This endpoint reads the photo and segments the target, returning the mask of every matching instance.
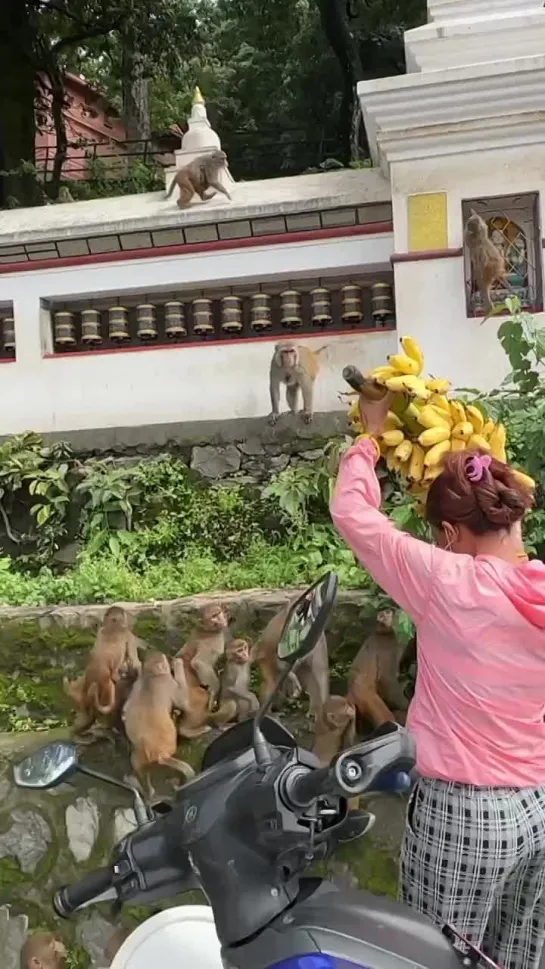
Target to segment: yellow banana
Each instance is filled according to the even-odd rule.
[[[387,389],[395,393],[404,393],[406,389],[404,384],[405,376],[400,374],[390,378],[386,380],[385,385]]]
[[[488,442],[493,456],[498,460],[506,464],[506,430],[504,424],[498,423],[488,438]]]
[[[405,390],[421,400],[425,401],[429,400],[431,393],[426,387],[424,382],[421,378],[414,376],[405,376],[403,378]]]
[[[351,405],[348,412],[348,419],[350,420],[359,419],[359,415],[360,411],[359,406],[359,397]]]
[[[428,450],[425,456],[424,463],[426,468],[431,468],[441,463],[444,457],[450,451],[450,439],[436,444]]]
[[[442,464],[437,464],[427,469],[422,480],[424,485],[429,485],[442,473],[443,469]]]
[[[439,411],[443,412],[449,421],[452,421],[451,413],[448,399],[442,394],[435,392],[433,392],[429,402],[431,406],[436,407]],[[428,389],[432,389],[431,388],[428,383]]]
[[[488,440],[490,437],[496,426],[494,421],[488,420],[484,425],[482,431],[482,436]]]
[[[482,435],[475,433],[470,438],[467,445],[469,449],[476,449],[483,450],[489,452],[491,451],[491,447],[488,441],[486,441]]]
[[[405,437],[403,431],[395,429],[391,430],[384,431],[382,435],[382,439],[388,447],[395,448],[404,441]]]
[[[389,411],[386,418],[384,429],[388,430],[403,429],[403,421],[393,411]]]
[[[418,376],[420,369],[418,363],[411,357],[406,354],[395,354],[388,357],[389,364],[397,371],[402,374],[407,375]]]
[[[467,448],[467,444],[466,440],[456,439],[453,437],[451,441],[451,451],[455,452],[464,450]]]
[[[450,380],[443,378],[429,378],[425,381],[426,385],[430,391],[435,394],[444,395],[447,393],[450,388]]]
[[[396,375],[397,371],[391,366],[384,366],[375,369],[368,375],[370,379],[381,386],[385,385],[387,380]]]
[[[455,424],[467,421],[465,409],[463,405],[460,401],[454,400],[450,400],[449,403],[451,414],[454,424]]]
[[[512,469],[512,471],[517,480],[524,486],[530,490],[535,490],[536,482],[529,476],[523,472],[517,469]]]
[[[397,446],[394,453],[396,458],[402,463],[406,463],[410,459],[413,449],[413,445],[411,441],[405,439],[402,443]]]
[[[401,337],[401,345],[405,354],[415,360],[419,367],[418,374],[422,371],[424,364],[424,355],[419,345],[415,339],[409,336]]]
[[[473,433],[473,425],[468,421],[464,421],[455,425],[452,430],[452,438],[466,442],[470,439]]]
[[[422,432],[417,440],[422,447],[427,448],[450,439],[450,429],[446,427],[435,426]]]
[[[387,467],[389,471],[397,470],[397,460],[392,449],[389,449],[385,455],[385,462]]]
[[[445,416],[429,404],[421,408],[418,418],[419,423],[425,428],[436,428],[434,427],[448,428],[450,437],[450,426]]]
[[[474,431],[476,435],[481,435],[485,423],[485,419],[481,411],[476,407],[472,405],[467,405],[466,409],[467,419],[472,423]]]
[[[424,461],[425,453],[422,447],[418,444],[414,444],[413,447],[408,472],[408,477],[412,482],[417,483],[421,481],[424,469]]]

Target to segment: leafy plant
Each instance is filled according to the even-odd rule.
[[[112,467],[111,463],[104,461],[92,465],[81,482],[77,485],[77,490],[86,500],[83,523],[83,535],[87,542],[87,553],[92,554],[108,546],[113,554],[119,554],[123,543],[127,543],[127,533],[132,532],[135,507],[142,501],[143,494],[142,483],[134,467]]]

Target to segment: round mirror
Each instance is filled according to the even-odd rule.
[[[42,789],[54,787],[66,780],[78,769],[78,754],[75,746],[65,742],[55,742],[45,745],[37,750],[19,764],[14,766],[14,779],[17,786],[25,788]]]
[[[328,615],[335,601],[337,585],[337,576],[333,573],[328,573],[293,603],[288,614],[277,648],[277,655],[279,659],[293,661],[309,653],[313,649],[324,630]]]

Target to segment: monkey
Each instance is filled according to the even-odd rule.
[[[322,635],[311,653],[298,661],[289,675],[286,684],[292,696],[297,697],[303,688],[310,698],[308,715],[318,717],[322,707],[329,695],[329,668],[326,635]],[[270,621],[263,631],[252,653],[252,658],[259,666],[262,679],[260,694],[260,700],[263,704],[271,695],[277,680],[283,668],[282,662],[278,660],[276,651],[285,622],[293,602],[286,604]]]
[[[192,632],[187,642],[176,655],[182,657],[196,675],[199,684],[208,689],[211,709],[219,693],[220,682],[215,670],[216,665],[225,652],[225,633],[229,620],[226,610],[220,604],[208,604],[201,608],[199,623]]]
[[[251,658],[249,645],[244,639],[234,639],[227,645],[226,656],[226,661],[221,680],[220,701],[235,700],[237,708],[237,720],[242,720],[254,715],[259,708],[259,702],[256,696],[249,688],[251,669]]]
[[[177,719],[176,723],[178,735],[185,739],[193,739],[201,737],[212,729],[212,725],[218,726],[231,722],[237,715],[237,701],[229,698],[223,699],[216,711],[211,712],[209,708],[209,694],[200,684],[198,679],[189,662],[183,656],[177,656],[172,659],[172,668],[174,677],[179,686],[178,696],[180,715]]]
[[[179,209],[188,207],[194,195],[198,194],[202,201],[207,201],[219,191],[231,201],[231,196],[227,189],[222,185],[219,179],[220,171],[227,166],[227,155],[221,150],[216,150],[209,154],[199,156],[186,166],[178,170],[172,180],[165,198],[170,198],[177,184],[180,192],[177,202]],[[214,190],[211,195],[207,193],[210,188]]]
[[[118,927],[111,935],[105,948],[104,953],[108,966],[111,966],[115,957],[124,943],[132,933],[132,930],[125,927]]]
[[[356,709],[353,703],[343,696],[331,695],[324,703],[320,715],[316,720],[314,745],[313,752],[318,758],[323,766],[330,764],[334,756],[340,752],[352,746],[356,740]]]
[[[313,416],[313,395],[315,381],[319,371],[319,355],[328,347],[324,346],[317,350],[313,350],[306,346],[296,344],[290,341],[284,341],[276,344],[270,367],[270,394],[272,411],[269,417],[269,423],[273,425],[277,423],[279,417],[280,399],[280,386],[283,382],[286,386],[286,399],[290,412],[294,415],[298,413],[299,393],[301,388],[303,403],[303,419],[306,424],[311,423]]]
[[[392,610],[387,609],[377,613],[375,631],[369,635],[355,657],[350,672],[347,698],[356,708],[360,716],[366,717],[377,727],[396,719],[392,710],[403,720],[408,707],[408,701],[398,680],[400,662],[403,651],[393,629],[394,614]]]
[[[154,765],[167,765],[190,780],[195,776],[194,770],[186,762],[176,759],[177,733],[172,714],[174,709],[179,709],[187,700],[185,677],[183,683],[175,679],[166,655],[157,651],[146,658],[139,676],[123,709],[123,719],[126,733],[132,748],[131,764],[149,799],[155,794],[149,775],[149,769]]]
[[[123,680],[125,676],[130,682],[140,670],[141,664],[138,654],[135,637],[130,629],[127,613],[122,607],[112,606],[106,612],[89,656],[86,669],[83,676],[74,681],[63,680],[64,691],[71,697],[77,712],[72,731],[75,737],[89,732],[99,715],[104,717],[115,716],[127,694],[127,687]]]
[[[465,243],[469,251],[476,285],[482,295],[484,308],[487,315],[491,312],[494,306],[491,296],[491,291],[495,283],[499,283],[505,286],[509,286],[504,255],[497,246],[489,237],[487,222],[472,209],[465,228]]]
[[[20,961],[21,969],[64,969],[67,952],[65,945],[52,933],[44,932],[37,932],[27,938],[21,950]]]

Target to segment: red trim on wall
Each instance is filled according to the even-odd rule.
[[[237,239],[217,240],[208,242],[167,246],[138,250],[125,250],[107,253],[100,253],[69,257],[63,257],[0,265],[0,274],[26,272],[93,264],[112,263],[121,261],[171,257],[178,255],[282,245],[312,241],[364,235],[375,235],[393,232],[393,222],[380,222],[353,226],[336,227]],[[160,231],[143,229],[133,231]]]
[[[394,253],[391,258],[392,264],[406,262],[413,262],[435,260],[440,259],[457,258],[463,255],[463,248],[433,250],[402,253]]]
[[[276,334],[270,336],[221,339],[198,342],[159,344],[148,344],[135,346],[108,348],[98,350],[70,351],[62,353],[44,353],[43,359],[53,360],[100,356],[108,354],[130,353],[134,352],[198,348],[202,348],[206,346],[221,346],[226,345],[268,342],[281,342],[283,338]],[[299,341],[321,337],[341,336],[395,332],[395,327],[382,327],[380,328],[373,328],[327,331],[299,334],[292,332],[291,338]],[[284,340],[291,336],[287,332]]]
[[[15,363],[17,362],[15,357],[3,357],[5,358],[0,358],[0,364],[10,364]]]

